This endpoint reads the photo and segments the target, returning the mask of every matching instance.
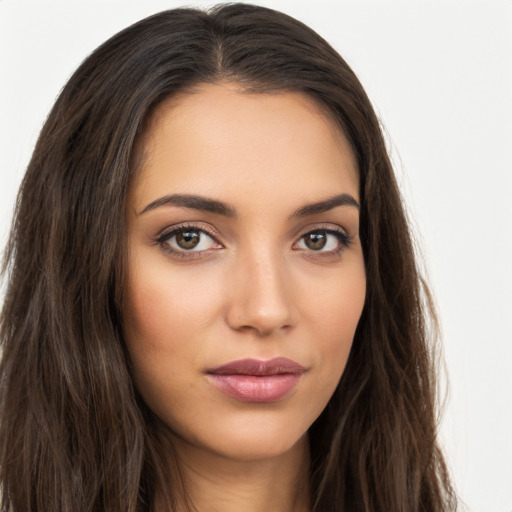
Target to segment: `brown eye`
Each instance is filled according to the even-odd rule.
[[[186,230],[188,231],[179,232],[176,236],[176,243],[181,249],[188,250],[195,248],[199,244],[200,238],[200,233],[197,231]]]
[[[187,254],[192,255],[197,255],[213,249],[218,249],[222,247],[215,239],[202,229],[193,227],[183,226],[163,235],[156,240],[165,252],[176,255],[179,254],[183,255]]]
[[[350,236],[345,232],[340,229],[315,229],[302,235],[293,248],[308,252],[316,252],[324,255],[341,253],[344,248],[348,247],[351,242]]]
[[[323,231],[316,231],[306,234],[304,237],[304,242],[307,248],[317,251],[323,249],[327,242],[327,233]]]

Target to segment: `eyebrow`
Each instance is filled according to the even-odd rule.
[[[197,195],[175,194],[164,196],[155,200],[150,203],[137,215],[141,215],[147,212],[163,206],[175,206],[182,207],[204,211],[228,217],[236,217],[236,212],[235,208],[227,203]],[[338,206],[352,206],[359,210],[360,206],[357,200],[349,194],[339,194],[322,201],[313,203],[307,204],[297,209],[291,216],[291,218],[304,217],[326,212]]]
[[[335,195],[325,200],[318,202],[307,204],[301,207],[294,212],[291,217],[293,218],[298,217],[303,217],[326,212],[338,206],[351,206],[360,209],[360,204],[351,194],[343,194]]]
[[[138,215],[142,215],[148,211],[155,209],[162,206],[176,206],[199,210],[200,210],[229,217],[234,217],[236,213],[234,208],[226,203],[200,196],[194,195],[175,194],[164,196],[148,204]]]

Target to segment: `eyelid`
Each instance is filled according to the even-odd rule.
[[[177,223],[166,227],[162,230],[153,238],[153,242],[161,248],[165,253],[179,258],[190,259],[202,257],[207,253],[224,247],[223,243],[219,241],[220,236],[217,234],[217,230],[211,226],[206,226],[201,222],[189,222]],[[306,226],[294,237],[293,250],[302,251],[314,257],[328,257],[334,255],[339,255],[353,243],[354,237],[349,234],[348,230],[337,224],[325,223]],[[166,242],[175,235],[186,230],[191,230],[200,232],[212,239],[214,243],[221,247],[209,248],[202,250],[181,250],[173,248]],[[294,247],[307,235],[317,231],[323,231],[334,236],[338,239],[338,245],[335,249],[325,250],[319,250],[300,248]]]
[[[307,235],[315,232],[322,231],[332,235],[338,238],[339,246],[335,249],[324,251],[320,250],[316,251],[313,249],[295,249],[298,250],[303,251],[308,254],[308,257],[315,257],[319,258],[324,257],[328,257],[334,255],[339,255],[353,243],[354,239],[346,229],[336,224],[324,224],[326,223],[306,227],[308,228],[301,231],[293,245],[297,245]]]
[[[200,223],[188,222],[183,223],[177,223],[166,227],[158,233],[155,237],[155,241],[158,242],[163,241],[171,235],[188,229],[193,230],[199,231],[206,234],[213,239],[218,243],[221,244],[218,239],[219,237],[216,230],[212,227],[206,227]]]
[[[310,233],[317,231],[325,231],[325,232],[343,235],[351,240],[353,239],[348,230],[339,225],[335,224],[327,223],[317,224],[311,225],[299,231],[296,237],[298,240]]]
[[[216,230],[202,226],[200,223],[187,222],[183,223],[178,223],[164,228],[154,239],[154,243],[160,247],[162,251],[171,256],[176,258],[191,259],[201,257],[213,250],[217,250],[225,246],[217,239],[219,238],[216,234]],[[166,245],[167,241],[181,232],[188,231],[186,230],[197,231],[212,239],[215,244],[222,247],[211,248],[200,250],[189,250],[191,251],[175,249],[168,244]]]

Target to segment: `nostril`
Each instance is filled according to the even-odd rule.
[[[255,333],[258,337],[266,337],[274,334],[277,332],[287,333],[292,327],[290,324],[286,324],[279,327],[275,328],[271,326],[271,327],[266,328],[260,325],[259,326],[255,325],[243,325],[236,329],[240,332],[251,333],[251,332]]]

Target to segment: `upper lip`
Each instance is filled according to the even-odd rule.
[[[306,370],[302,365],[290,359],[283,357],[279,357],[268,360],[244,359],[229,362],[226,364],[213,368],[207,370],[207,373],[219,375],[240,375],[263,376],[269,376],[281,374],[297,374],[304,373]]]

